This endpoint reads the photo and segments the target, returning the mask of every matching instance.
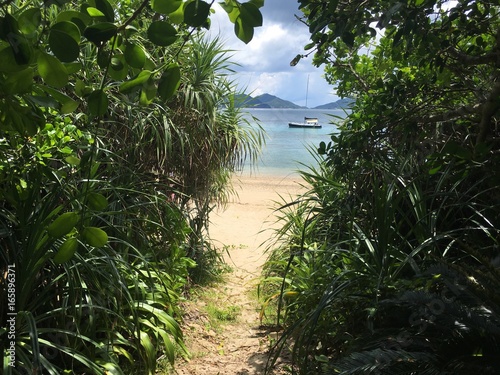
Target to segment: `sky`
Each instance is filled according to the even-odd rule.
[[[211,16],[212,22],[210,33],[219,34],[227,49],[233,50],[232,61],[240,65],[233,67],[237,72],[234,78],[238,84],[245,92],[254,97],[266,93],[276,96],[302,106],[306,106],[310,108],[338,100],[333,86],[327,84],[323,76],[323,67],[316,68],[312,64],[312,56],[301,60],[295,67],[290,66],[290,62],[296,55],[305,53],[303,47],[308,44],[310,35],[306,26],[296,19],[295,15],[301,16],[297,0],[265,0],[265,5],[260,9],[263,15],[263,26],[255,29],[254,37],[250,43],[246,44],[239,40],[234,34],[234,25],[230,22],[226,12],[214,3],[215,14]]]

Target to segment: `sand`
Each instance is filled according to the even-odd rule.
[[[180,375],[194,374],[207,375],[225,374],[232,375],[258,375],[263,374],[267,356],[269,339],[268,334],[260,325],[259,316],[259,307],[254,296],[261,268],[267,258],[264,252],[268,241],[272,236],[272,228],[276,228],[275,210],[283,200],[289,201],[300,193],[306,190],[299,175],[277,176],[260,176],[236,176],[233,181],[237,194],[224,209],[219,209],[211,214],[210,235],[220,246],[224,245],[227,250],[224,255],[227,262],[233,269],[225,284],[217,287],[218,299],[222,305],[239,306],[240,313],[236,321],[223,327],[222,332],[214,332],[206,328],[206,319],[194,310],[189,312],[184,323],[188,346],[194,356],[189,362],[176,365],[176,373]]]

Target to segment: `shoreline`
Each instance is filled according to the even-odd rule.
[[[247,200],[256,201],[277,200],[279,196],[286,197],[290,195],[295,196],[306,191],[305,182],[300,175],[295,173],[286,175],[252,174],[233,174],[232,181],[233,188],[243,201]],[[237,203],[237,198],[235,202],[233,198],[231,200],[232,203]],[[241,195],[243,192],[243,198]]]

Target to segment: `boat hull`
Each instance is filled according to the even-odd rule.
[[[321,125],[317,123],[314,124],[310,123],[299,123],[291,122],[288,124],[290,128],[322,128],[322,125]]]
[[[318,118],[312,117],[304,117],[304,122],[289,122],[289,127],[294,128],[321,128],[322,126],[318,123]]]

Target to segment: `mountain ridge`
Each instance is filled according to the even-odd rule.
[[[273,95],[267,93],[254,97],[244,94],[240,94],[235,97],[235,106],[243,108],[274,108],[297,109],[332,109],[347,108],[353,101],[353,99],[347,98],[339,99],[339,100],[311,108],[303,106],[300,106],[290,101],[285,100]]]

